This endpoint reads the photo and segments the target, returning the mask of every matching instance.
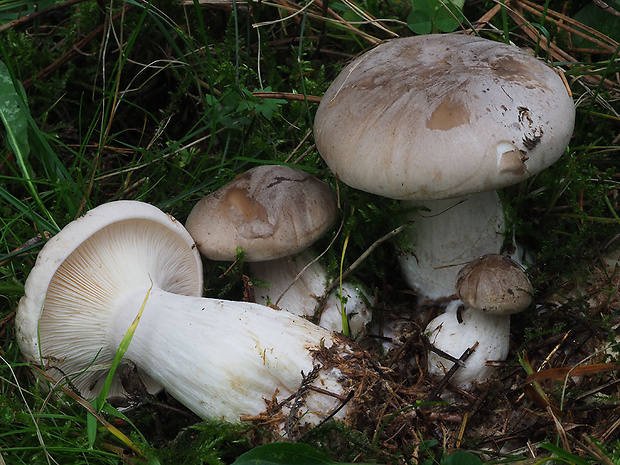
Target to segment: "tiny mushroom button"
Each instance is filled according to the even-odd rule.
[[[456,287],[458,296],[467,307],[473,308],[485,313],[506,315],[523,312],[532,304],[533,286],[520,265],[505,255],[495,254],[489,254],[470,262],[458,272]]]

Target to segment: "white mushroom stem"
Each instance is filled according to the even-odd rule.
[[[295,394],[302,384],[302,372],[308,376],[319,363],[314,360],[314,352],[320,350],[320,344],[330,348],[335,342],[328,333],[300,318],[284,312],[278,312],[261,305],[176,295],[157,289],[152,289],[142,315],[125,357],[161,385],[174,397],[203,418],[216,418],[234,422],[245,416],[254,416],[266,410],[267,404],[276,394],[279,401]],[[140,309],[146,293],[146,288],[127,294],[110,313],[109,345],[117,347]],[[326,394],[309,391],[302,410],[304,423],[316,423],[337,407],[341,401]],[[339,395],[344,392],[336,369],[320,370],[312,385]]]
[[[454,199],[427,201],[422,206],[431,211],[421,210],[415,214],[413,226],[410,230],[407,242],[411,245],[412,251],[399,256],[402,273],[409,286],[423,297],[434,299],[447,298],[455,294],[456,276],[463,265],[480,256],[491,253],[500,253],[504,241],[505,225],[503,206],[496,191],[489,191]],[[415,206],[416,202],[402,202],[407,206]]]
[[[297,256],[262,262],[254,262],[250,264],[252,277],[263,283],[265,287],[255,286],[254,293],[256,301],[265,305],[271,304],[296,315],[310,317],[318,316],[318,325],[334,332],[343,332],[342,309],[344,305],[351,337],[356,338],[365,333],[366,327],[372,317],[369,303],[370,297],[360,286],[349,282],[343,282],[341,295],[340,286],[330,293],[321,305],[320,299],[325,293],[328,282],[327,270],[317,261],[313,262],[313,256],[308,250]]]
[[[455,300],[448,305],[445,312],[431,321],[425,330],[432,345],[458,360],[466,350],[475,346],[473,353],[464,361],[465,366],[458,369],[451,379],[452,384],[468,390],[473,384],[482,382],[490,378],[497,368],[486,362],[505,360],[508,356],[510,325],[510,315],[491,315],[469,308],[464,308],[461,300]],[[430,376],[440,379],[454,366],[453,362],[431,351],[428,355],[428,368]]]

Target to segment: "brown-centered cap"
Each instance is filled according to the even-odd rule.
[[[461,269],[458,275],[456,284],[457,294],[466,306],[486,313],[507,315],[524,311],[529,307],[533,299],[533,288],[527,276],[520,265],[505,255],[495,254],[489,254],[471,261]]]
[[[572,134],[575,115],[574,103],[562,79],[551,67],[517,47],[473,36],[446,34],[401,38],[385,42],[356,59],[345,68],[327,90],[316,113],[314,132],[318,150],[333,172],[345,183],[361,190],[392,198],[407,200],[428,200],[456,197],[488,190],[495,190],[518,182],[553,164],[565,150]]]
[[[249,170],[198,202],[188,216],[186,227],[196,242],[200,251],[205,257],[215,260],[235,260],[238,249],[243,249],[245,261],[257,261],[270,260],[294,254],[308,247],[332,226],[338,215],[337,205],[331,187],[308,173],[291,167],[276,165],[264,165]]]

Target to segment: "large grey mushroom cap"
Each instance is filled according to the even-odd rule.
[[[407,200],[429,200],[455,197],[488,190],[494,190],[519,182],[553,164],[567,147],[574,125],[575,107],[562,79],[553,69],[519,48],[473,36],[447,34],[410,37],[385,42],[356,59],[343,70],[326,92],[316,114],[314,129],[317,148],[331,169],[344,183],[361,190],[392,198]]]
[[[221,188],[199,201],[191,211],[185,226],[196,242],[202,255],[213,260],[235,260],[238,248],[244,250],[246,262],[270,260],[294,254],[308,247],[330,228],[336,220],[338,213],[336,202],[330,186],[305,172],[294,168],[277,165],[265,165],[248,170]]]

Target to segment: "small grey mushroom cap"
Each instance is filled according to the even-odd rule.
[[[488,254],[470,262],[462,268],[457,276],[456,288],[458,297],[468,307],[490,314],[507,315],[522,312],[530,306],[533,300],[533,287],[527,276],[520,265],[505,255],[497,254]]]
[[[111,202],[92,209],[82,217],[70,223],[44,245],[25,283],[25,294],[19,302],[16,318],[16,336],[21,352],[27,360],[38,365],[41,361],[57,380],[71,375],[73,384],[86,399],[97,395],[107,375],[108,369],[118,347],[110,347],[107,331],[113,323],[110,310],[126,294],[127,290],[136,287],[146,290],[152,285],[172,293],[190,296],[201,296],[203,287],[202,263],[193,240],[180,223],[154,206],[140,202],[127,200]],[[140,379],[151,393],[162,388],[141,372]],[[109,395],[124,395],[125,391],[116,377]],[[93,366],[93,353],[98,355]]]
[[[473,36],[452,34],[433,34],[389,40],[364,54],[346,67],[328,88],[316,113],[314,131],[318,150],[332,171],[349,186],[386,197],[405,200],[428,200],[449,198],[506,187],[529,177],[554,163],[566,149],[574,127],[575,107],[562,79],[552,68],[517,47]]]
[[[185,226],[196,242],[202,255],[213,260],[235,260],[239,248],[245,252],[245,260],[250,262],[275,259],[294,254],[308,247],[329,229],[336,221],[338,213],[336,201],[331,187],[308,173],[291,167],[276,165],[263,165],[249,170],[198,202],[189,214]]]

